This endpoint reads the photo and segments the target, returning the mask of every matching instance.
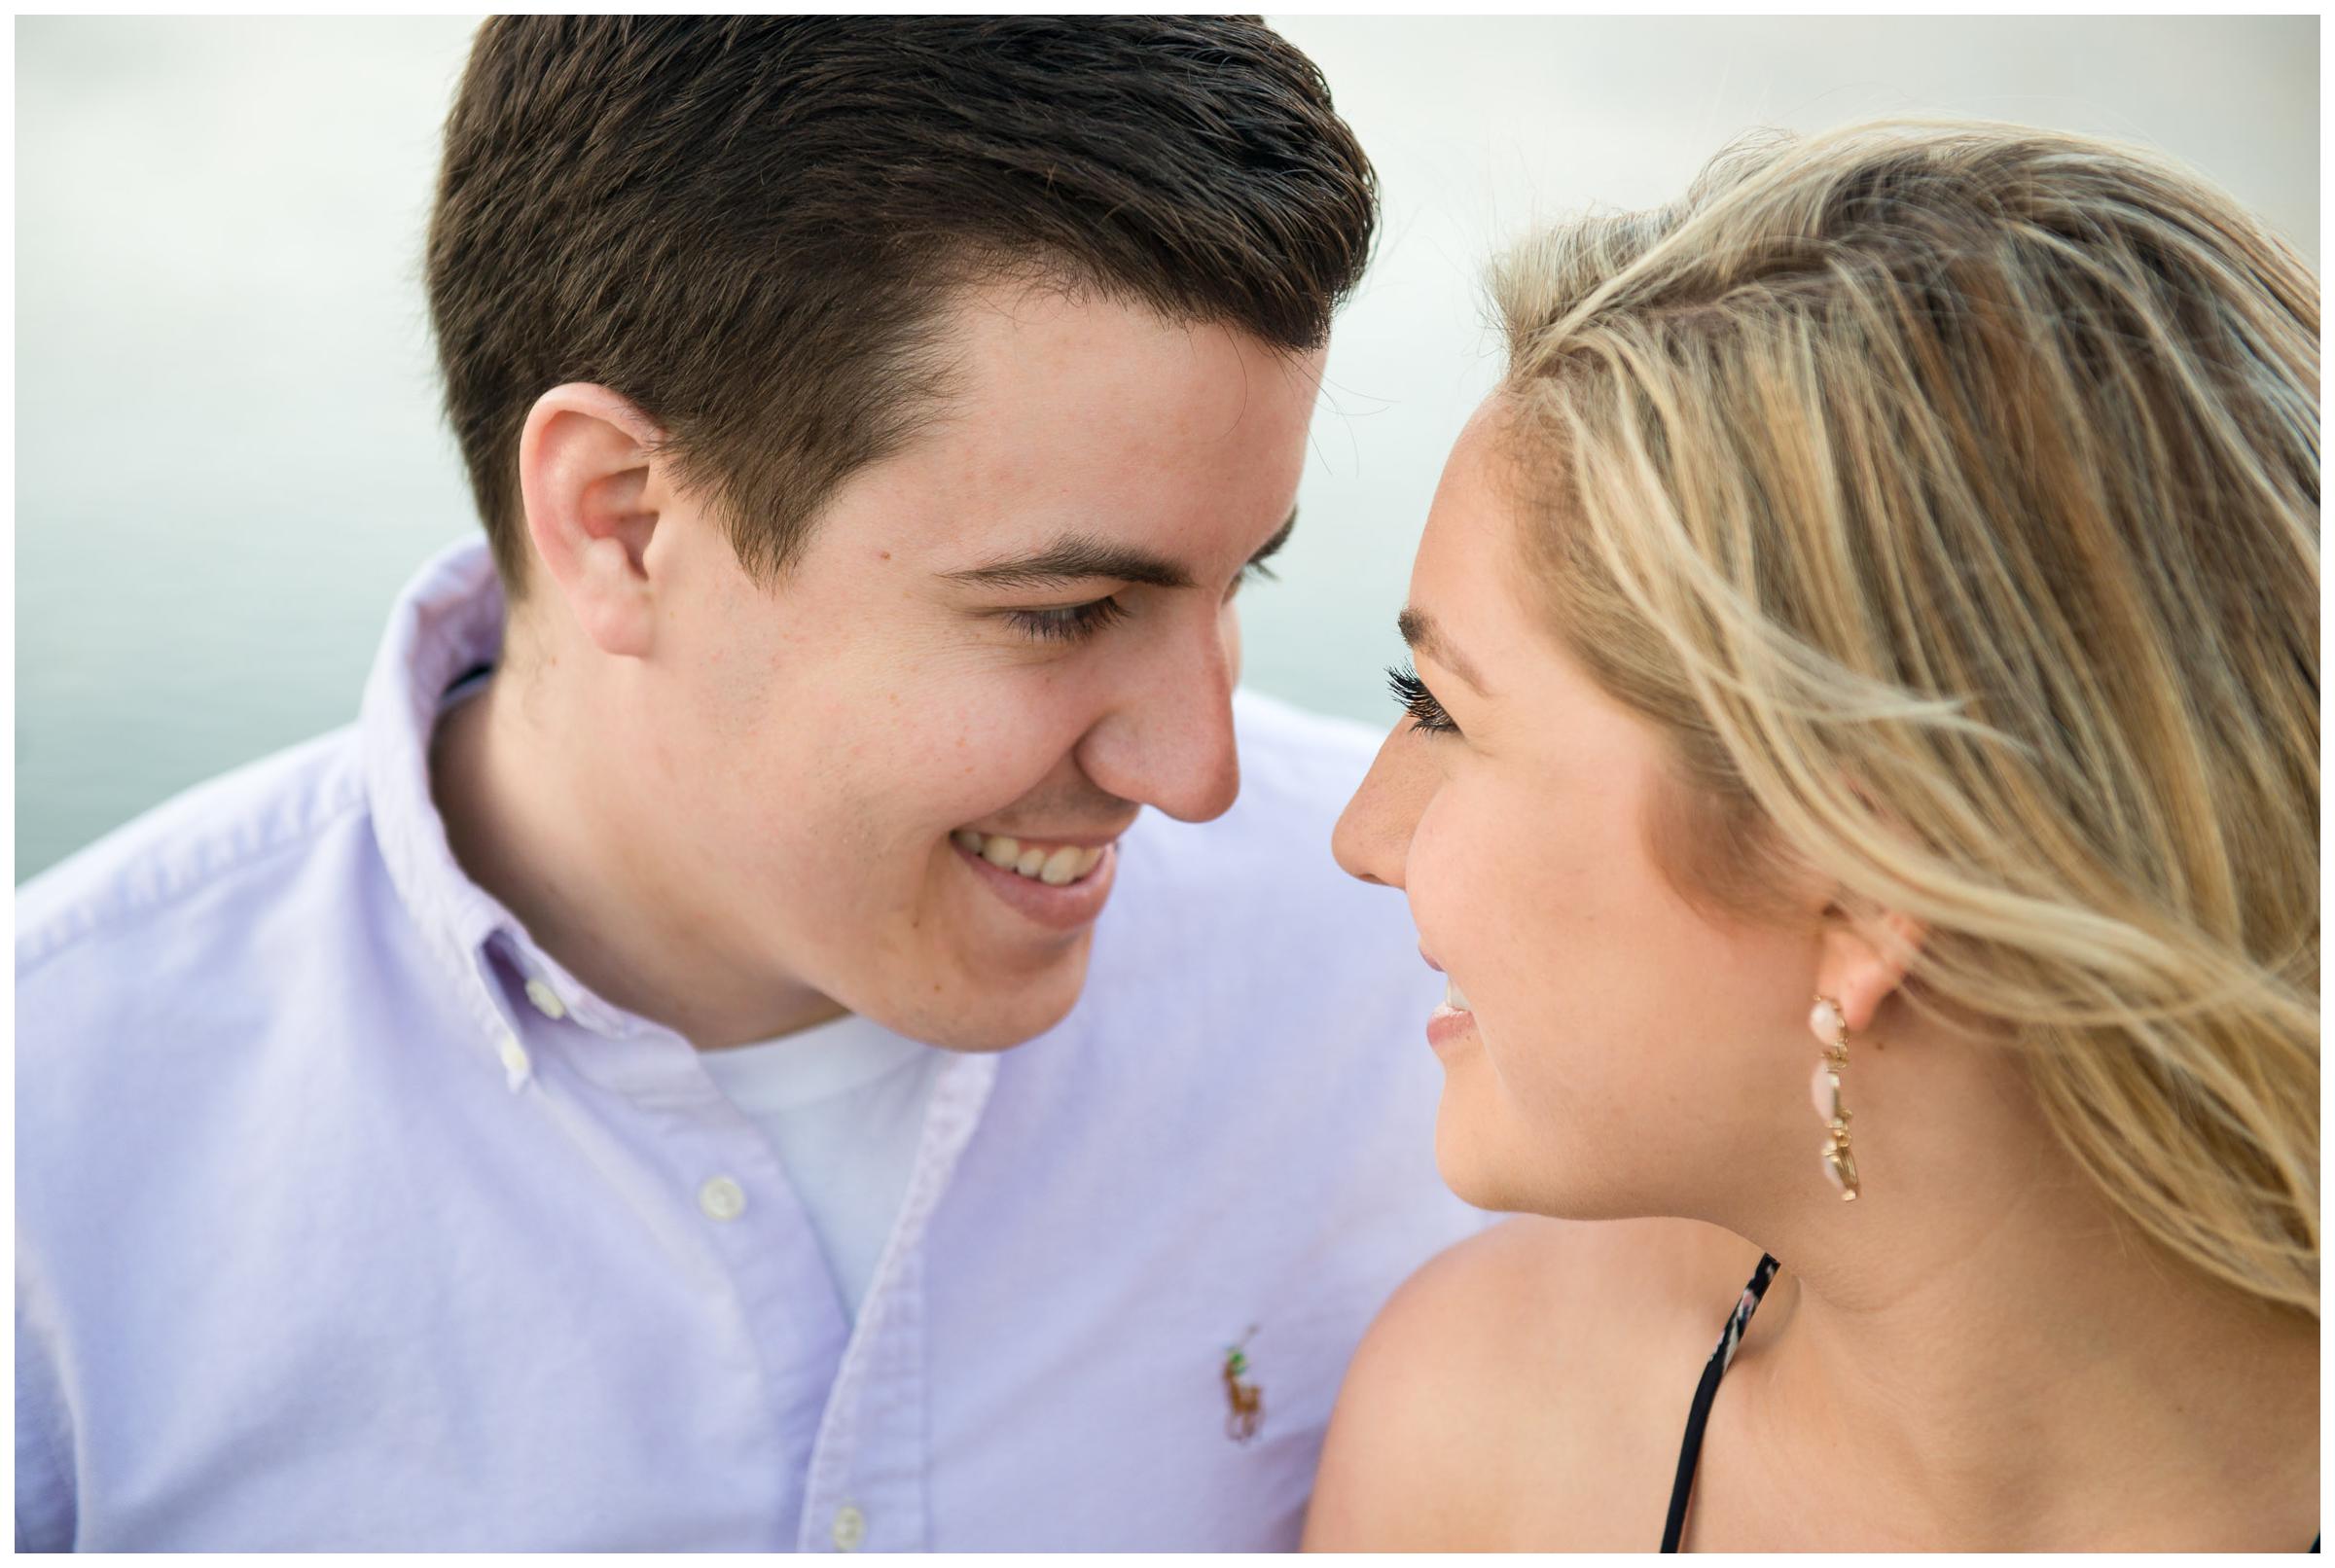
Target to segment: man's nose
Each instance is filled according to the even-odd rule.
[[[1410,845],[1418,821],[1435,788],[1431,764],[1419,752],[1422,741],[1406,720],[1387,734],[1363,781],[1342,814],[1334,830],[1332,849],[1340,868],[1358,879],[1402,889]]]
[[[1170,657],[1157,659],[1118,707],[1091,730],[1079,748],[1079,762],[1089,780],[1118,797],[1149,803],[1176,819],[1200,823],[1224,814],[1238,797],[1239,773],[1231,704],[1239,659],[1238,624],[1228,614],[1181,633]]]

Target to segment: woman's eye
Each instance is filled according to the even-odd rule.
[[[1406,666],[1395,666],[1386,671],[1391,690],[1420,731],[1428,733],[1457,733],[1457,728],[1438,700],[1412,669]]]
[[[1106,597],[1081,605],[1006,612],[1006,619],[1024,633],[1038,640],[1067,642],[1077,642],[1091,637],[1126,616],[1128,611],[1115,597]]]

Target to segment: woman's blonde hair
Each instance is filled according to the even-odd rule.
[[[2025,1044],[2042,1104],[2080,1162],[2142,1229],[2213,1277],[2317,1315],[2318,1287],[2318,288],[2305,265],[2229,198],[2158,158],[2076,135],[1974,123],[1896,123],[1738,144],[1673,208],[1579,220],[1520,249],[1494,270],[1509,339],[1506,441],[1529,494],[1525,547],[1560,638],[1608,691],[1671,734],[1684,785],[1657,827],[1657,846],[1684,889],[1741,910],[1796,872],[1837,881],[1850,910],[1896,910],[1926,925],[1908,993],[1916,1004],[1988,1021]]]

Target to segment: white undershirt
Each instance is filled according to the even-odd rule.
[[[848,1312],[855,1316],[900,1209],[916,1153],[929,1087],[942,1052],[854,1016],[769,1042],[701,1052],[701,1061],[718,1087],[765,1133],[804,1205]]]

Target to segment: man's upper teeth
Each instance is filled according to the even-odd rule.
[[[969,829],[958,829],[952,837],[956,843],[997,867],[1051,885],[1063,885],[1088,875],[1101,857],[1104,849],[1023,841],[1008,835],[984,835]]]
[[[1447,983],[1446,1006],[1460,1011],[1471,1011],[1470,1006],[1464,993],[1447,973]]]

